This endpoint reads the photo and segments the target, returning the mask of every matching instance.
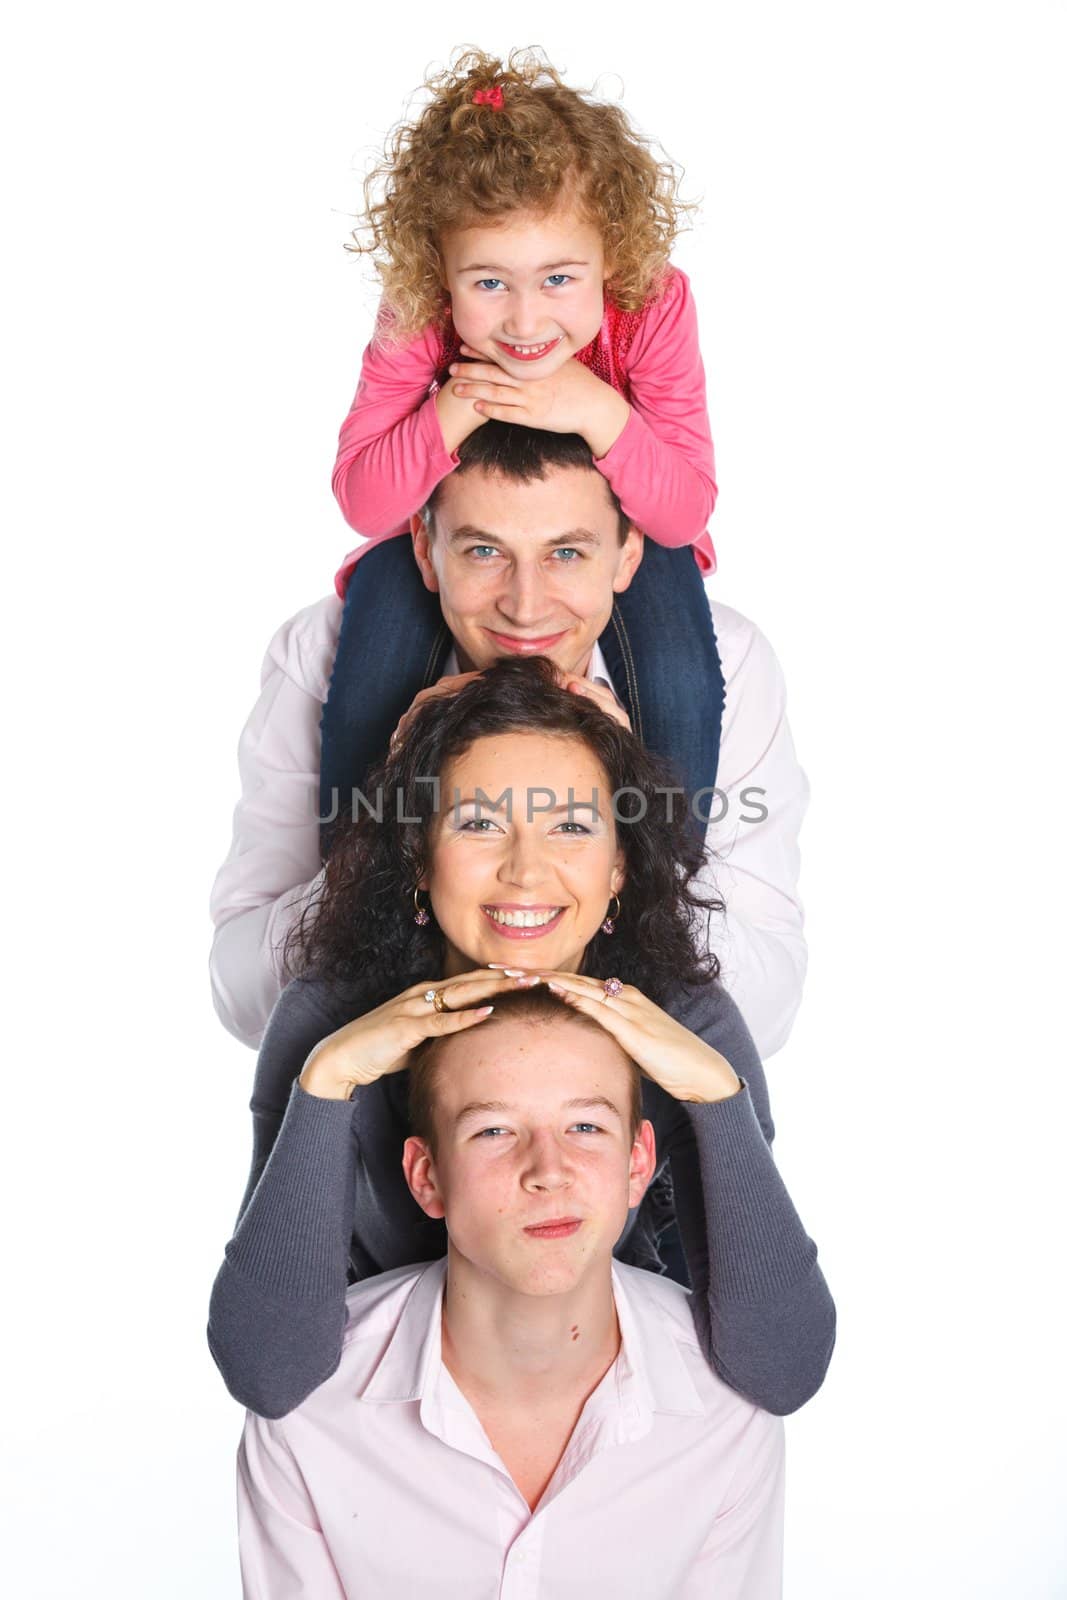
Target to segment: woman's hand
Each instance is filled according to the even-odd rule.
[[[558,433],[576,433],[585,438],[595,458],[604,457],[624,430],[631,410],[625,399],[572,356],[548,377],[524,379],[514,376],[464,344],[461,354],[474,359],[450,366],[451,384],[457,398],[473,402],[474,409],[482,419],[495,419]]]
[[[318,1098],[349,1099],[354,1090],[404,1068],[409,1052],[425,1038],[455,1033],[476,1025],[491,1013],[493,1005],[484,1003],[498,993],[539,982],[538,978],[527,973],[517,978],[507,973],[482,969],[439,983],[421,982],[326,1037],[310,1052],[299,1079],[302,1089]],[[447,1009],[439,1012],[425,997],[429,989],[443,996]]]
[[[631,985],[624,985],[617,996],[606,996],[603,980],[572,973],[553,972],[539,974],[551,990],[606,1029],[648,1077],[675,1098],[684,1101],[710,1103],[731,1097],[739,1092],[742,1084],[726,1059]]]

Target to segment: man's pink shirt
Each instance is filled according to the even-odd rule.
[[[612,1277],[622,1337],[621,1353],[587,1402],[546,1492],[533,1513],[441,1359],[441,1311],[446,1262],[387,1273],[348,1291],[348,1329],[339,1369],[295,1411],[273,1423],[248,1413],[238,1464],[241,1560],[246,1600],[301,1594],[332,1600],[429,1593],[441,1600],[588,1600],[591,1595],[639,1596],[645,1600],[774,1600],[781,1594],[784,1452],[782,1423],[724,1386],[700,1355],[685,1291],[662,1278],[616,1263]]]
[[[624,313],[608,301],[599,335],[576,357],[627,399],[632,411],[618,440],[595,465],[609,483],[631,521],[649,537],[668,548],[691,545],[703,574],[715,571],[715,553],[707,527],[716,499],[715,464],[694,302],[687,275],[671,267],[661,293],[638,313]],[[368,541],[347,555],[335,581],[343,598],[349,575],[364,552],[383,539],[407,532],[410,515],[423,507],[438,484],[458,466],[459,456],[446,450],[434,399],[444,367],[459,354],[451,325],[430,328],[408,342],[391,344],[377,334],[365,351],[357,393],[340,434],[332,486],[347,522]]]

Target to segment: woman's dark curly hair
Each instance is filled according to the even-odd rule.
[[[617,831],[625,862],[626,880],[614,936],[598,932],[586,949],[583,971],[597,977],[617,976],[659,1003],[680,984],[690,988],[712,982],[720,972],[717,958],[699,950],[695,930],[701,919],[724,908],[721,901],[700,894],[694,881],[704,855],[689,827],[673,769],[584,696],[560,688],[553,664],[545,657],[501,660],[453,695],[432,699],[418,712],[400,749],[369,775],[363,794],[374,810],[361,806],[334,837],[321,888],[288,938],[285,957],[290,974],[306,973],[385,998],[444,965],[443,939],[435,922],[420,928],[414,921],[413,892],[428,865],[437,796],[430,775],[442,778],[447,766],[483,736],[536,731],[580,740],[604,767],[618,815]]]

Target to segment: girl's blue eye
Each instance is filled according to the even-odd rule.
[[[487,289],[491,291],[496,288],[502,286],[502,280],[495,278],[488,278],[476,281],[475,287]]]
[[[561,286],[567,282],[571,281],[570,275],[563,273],[550,274],[546,279],[546,284],[553,287],[557,287]]]

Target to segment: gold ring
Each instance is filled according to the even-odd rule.
[[[436,1012],[441,1013],[446,1012],[450,1009],[446,1005],[443,991],[437,990],[433,992],[432,1004]]]

